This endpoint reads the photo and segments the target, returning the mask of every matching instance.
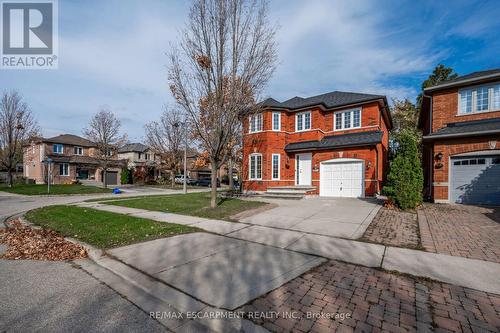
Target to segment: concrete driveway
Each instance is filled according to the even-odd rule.
[[[356,239],[362,236],[364,232],[375,216],[382,204],[375,199],[339,198],[316,198],[307,198],[300,200],[271,200],[278,205],[278,207],[258,213],[252,216],[240,219],[240,222],[264,226],[298,231],[303,232],[343,238]]]

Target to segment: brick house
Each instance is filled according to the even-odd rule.
[[[53,184],[70,184],[78,181],[83,182],[100,184],[103,180],[103,171],[100,165],[100,161],[96,156],[96,147],[94,143],[79,136],[68,134],[63,134],[58,136],[50,138],[40,138],[33,140],[28,144],[24,146],[23,154],[24,176],[38,184],[47,183],[48,168],[45,162],[49,157],[53,162],[51,179]],[[114,185],[120,184],[120,179],[122,167],[126,166],[126,161],[118,160],[114,160],[109,163],[110,166],[107,172],[107,185]]]
[[[500,68],[465,75],[425,89],[419,121],[419,127],[423,132],[423,159],[426,195],[435,202],[475,204],[500,204]]]
[[[388,130],[393,127],[386,96],[337,91],[307,98],[295,97],[281,103],[271,98],[260,103],[260,111],[243,116],[243,191],[248,192],[265,192],[272,193],[277,190],[289,190],[302,189],[304,193],[325,196],[354,197],[373,196],[379,192],[387,173],[388,139]]]

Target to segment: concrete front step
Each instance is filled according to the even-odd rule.
[[[267,188],[264,196],[268,197],[279,198],[294,198],[299,199],[305,196],[308,192],[316,190],[316,187],[310,186],[279,186],[277,187],[271,187]]]

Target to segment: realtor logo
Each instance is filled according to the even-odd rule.
[[[57,2],[52,0],[38,1],[2,1],[1,6],[2,30],[1,35],[2,39],[1,46],[1,69],[56,69],[58,64],[58,59],[57,55],[58,47],[57,24]]]

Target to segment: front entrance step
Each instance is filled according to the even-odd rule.
[[[316,187],[312,186],[303,186],[297,185],[299,186],[286,186],[268,187],[266,191],[263,196],[268,197],[274,198],[295,199],[301,199],[309,192],[316,190]]]
[[[148,314],[158,313],[155,319],[174,332],[206,332],[210,333],[217,332],[269,332],[263,328],[245,319],[232,318],[229,314],[223,319],[204,319],[202,315],[196,319],[188,318],[188,313],[212,313],[217,312],[224,313],[229,311],[214,308],[193,298],[186,294],[135,269],[130,266],[110,257],[103,256],[92,261],[87,259],[74,261],[84,270],[129,300]],[[182,318],[178,315],[182,313]]]

